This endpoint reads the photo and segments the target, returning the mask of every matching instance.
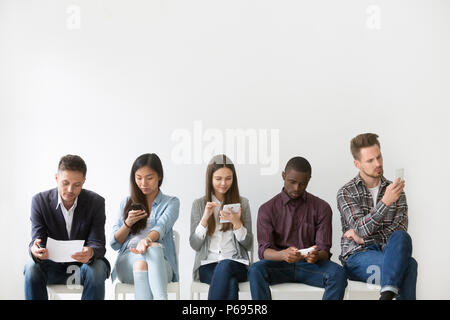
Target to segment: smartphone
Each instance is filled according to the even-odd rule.
[[[404,168],[399,168],[401,169],[396,169],[395,172],[395,180],[397,180],[397,178],[400,178],[400,181],[404,181]]]
[[[298,250],[298,252],[299,252],[304,256],[305,256],[311,252],[315,250],[315,249],[312,245],[312,247],[301,249]]]
[[[230,204],[224,205],[223,209],[221,210],[228,212],[231,208],[231,212],[234,213],[238,213],[241,206],[240,203],[236,203],[234,204]],[[224,219],[220,219],[220,223],[229,223],[230,221]]]
[[[143,204],[139,203],[132,203],[130,207],[129,211],[134,211],[141,210],[147,213],[147,209],[146,208]]]

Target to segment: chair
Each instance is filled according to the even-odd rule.
[[[378,299],[380,294],[381,286],[376,284],[370,284],[363,282],[358,281],[348,280],[348,284],[345,295],[345,300],[351,300],[374,299]]]
[[[126,295],[129,294],[134,294],[134,286],[133,284],[129,284],[118,282],[115,285],[114,291],[115,295],[115,300],[119,300],[119,295],[122,294],[123,300],[126,300]],[[170,282],[167,287],[167,292],[170,293],[175,293],[176,297],[176,300],[180,300],[180,287],[179,282]],[[173,235],[176,251],[177,261],[179,261],[179,250],[180,236],[178,232],[174,230],[173,231]]]
[[[202,293],[206,293],[206,295],[209,291],[209,286],[208,284],[193,280],[191,286],[191,294],[190,299],[194,301],[194,296],[196,296],[196,300],[200,300],[200,294]],[[239,292],[242,293],[250,293],[250,285],[249,281],[245,281],[247,282],[240,282],[239,285]],[[248,252],[250,260],[250,265],[253,261],[253,247],[252,250]]]
[[[323,288],[315,287],[300,283],[284,283],[270,286],[273,299],[289,299],[289,298],[306,300],[311,299],[321,299],[325,290]],[[346,300],[378,299],[381,286],[374,284],[370,284],[363,282],[348,280],[348,284],[344,296],[345,301]]]
[[[278,297],[279,299],[283,295],[289,295],[294,293],[303,294],[309,298],[317,299],[321,299],[325,290],[323,288],[315,287],[300,283],[284,283],[282,284],[272,285],[271,288],[273,298]],[[348,284],[345,291],[344,298],[346,300],[378,299],[381,286],[376,284],[372,284],[358,281],[348,280]],[[295,299],[298,299],[298,296],[295,296]],[[300,298],[305,299],[305,296]]]
[[[270,288],[273,300],[287,300],[291,299],[300,300],[310,300],[321,299],[325,291],[323,288],[311,286],[303,283],[280,283],[282,284],[271,285]]]
[[[47,289],[49,300],[59,300],[59,294],[82,294],[83,290],[83,286],[81,285],[74,285],[58,284],[55,284],[51,285],[47,285]]]
[[[209,291],[209,285],[205,283],[199,282],[201,281],[193,281],[191,285],[191,295],[190,299],[193,300],[195,295],[196,299],[196,300],[200,300],[200,294],[202,293],[206,293],[206,295]],[[250,285],[249,281],[245,281],[247,282],[240,282],[239,285],[239,292],[242,293],[250,293]]]
[[[323,288],[315,287],[300,283],[284,283],[270,286],[273,299],[289,299],[282,296],[287,296],[296,299],[321,299],[325,290]],[[344,296],[344,300],[349,300],[378,299],[380,294],[381,286],[376,284],[369,284],[364,282],[348,280],[348,284]],[[300,298],[297,294],[302,295]],[[291,294],[296,294],[295,297]]]

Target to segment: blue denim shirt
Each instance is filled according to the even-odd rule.
[[[179,276],[178,265],[175,246],[173,239],[173,226],[179,215],[179,209],[180,203],[177,197],[168,196],[164,194],[159,189],[159,193],[153,202],[150,217],[148,221],[153,226],[151,231],[157,231],[160,235],[157,242],[163,244],[164,256],[171,265],[173,270],[173,275],[172,282],[176,282],[179,281]],[[116,241],[114,235],[124,222],[123,217],[123,212],[129,197],[127,197],[121,202],[117,221],[113,227],[110,243],[111,247],[116,251],[119,251],[111,276],[113,283],[117,276],[116,269],[117,262],[122,254],[126,251],[128,243],[132,237],[131,232],[122,244]]]

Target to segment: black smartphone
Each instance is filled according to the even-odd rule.
[[[147,215],[147,211],[144,205],[140,203],[132,203],[130,207],[130,210],[128,211],[137,210],[141,210],[146,212]]]

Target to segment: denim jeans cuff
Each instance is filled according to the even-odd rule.
[[[396,287],[391,285],[387,285],[382,287],[380,292],[383,293],[381,292],[389,291],[393,292],[397,295],[398,295],[399,289]]]

